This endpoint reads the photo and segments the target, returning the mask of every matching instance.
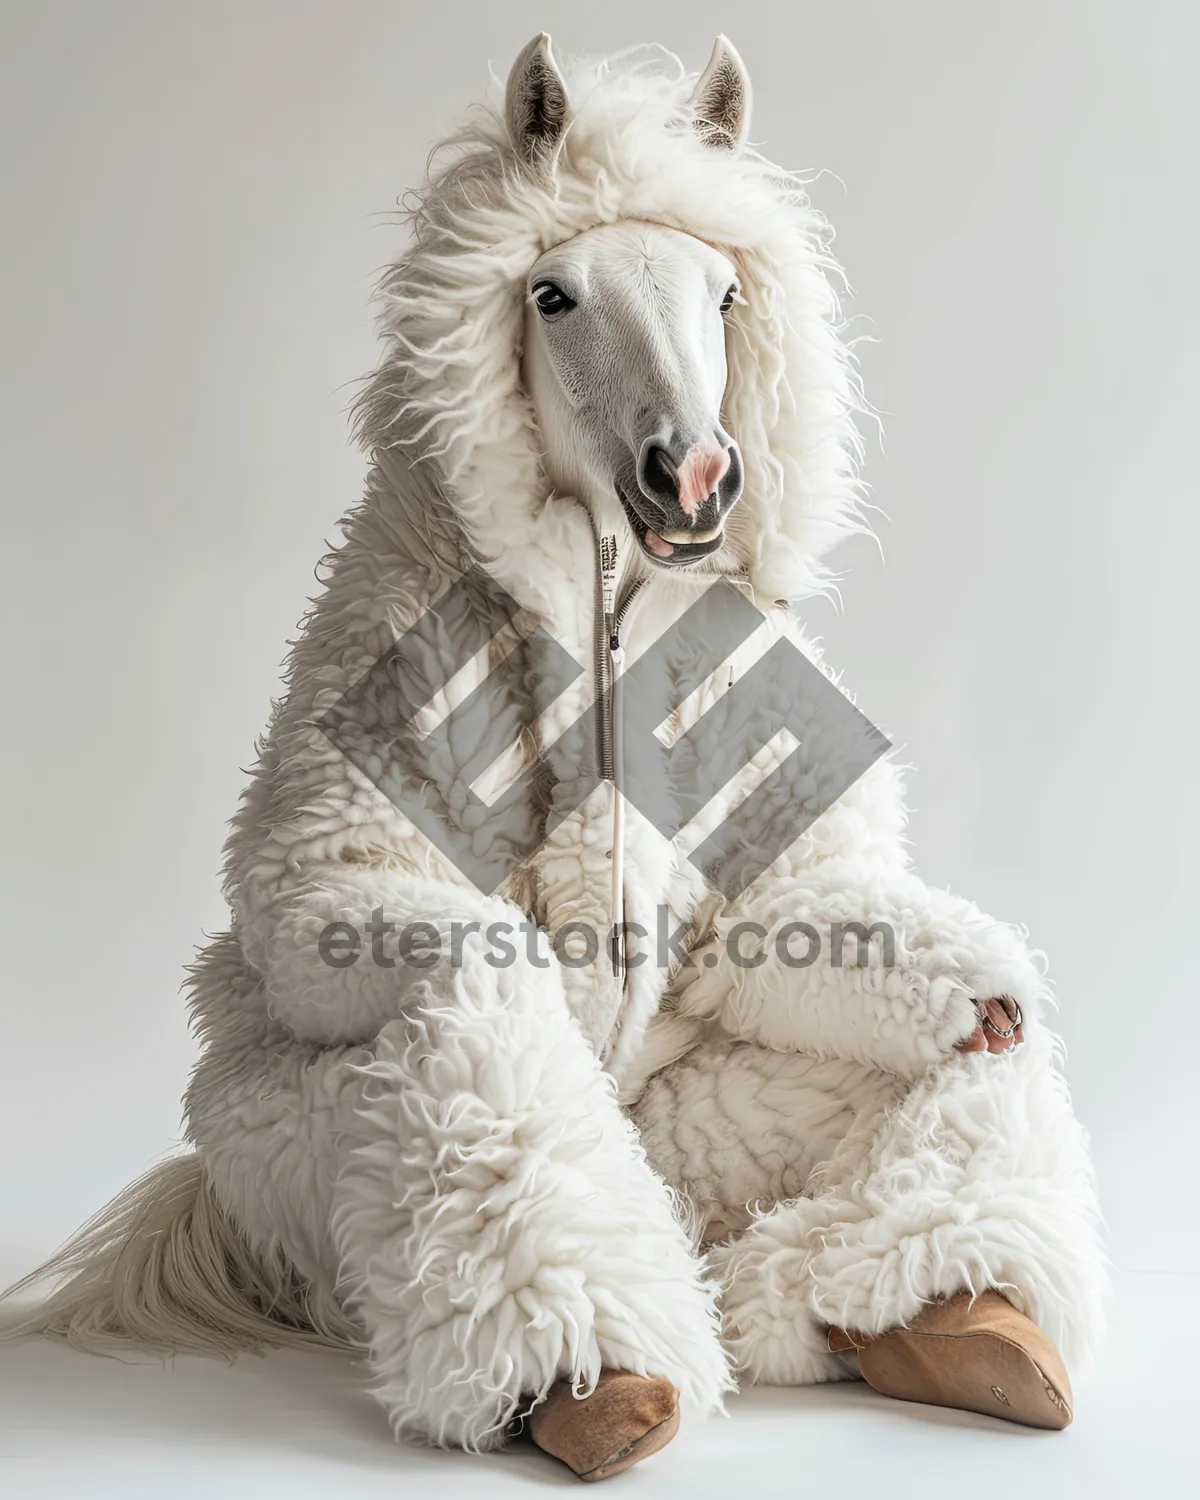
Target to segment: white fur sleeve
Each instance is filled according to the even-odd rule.
[[[968,1037],[978,1022],[972,999],[1006,995],[1016,999],[1028,1020],[1036,1014],[1043,981],[1018,931],[984,915],[972,903],[927,886],[912,874],[861,860],[833,860],[773,883],[760,899],[747,901],[739,915],[719,918],[714,938],[695,954],[694,976],[680,994],[679,1016],[712,1018],[732,1034],[775,1050],[810,1052],[823,1057],[852,1059],[912,1078]]]
[[[542,934],[530,930],[525,915],[509,903],[437,880],[400,872],[332,863],[309,866],[302,883],[284,888],[275,898],[240,911],[235,930],[248,960],[261,972],[268,1011],[299,1037],[325,1045],[366,1043],[417,999],[428,1005],[430,989],[450,988],[456,971],[487,964],[555,970],[538,981],[562,986],[557,962],[544,948]]]

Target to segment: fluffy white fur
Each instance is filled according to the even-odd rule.
[[[881,763],[815,822],[740,903],[724,908],[677,849],[628,809],[625,902],[631,918],[664,904],[702,952],[734,920],[883,919],[897,926],[897,966],[731,969],[633,970],[622,994],[603,969],[492,968],[470,947],[460,970],[330,969],[315,953],[320,927],[385,907],[398,918],[609,922],[612,787],[604,784],[564,820],[534,859],[485,900],[314,727],[314,720],[477,558],[584,667],[592,656],[596,541],[588,509],[547,482],[536,415],[519,373],[529,270],[548,249],[630,218],[676,228],[715,246],[737,270],[742,297],[728,327],[725,423],[741,447],[747,479],[720,562],[768,615],[762,630],[674,719],[692,723],[745,664],[782,636],[817,658],[788,605],[827,583],[821,556],[857,525],[856,378],[839,334],[826,227],[792,177],[744,146],[737,116],[695,129],[689,79],[669,57],[641,54],[575,66],[566,79],[574,114],[550,152],[518,150],[499,113],[483,109],[444,152],[414,212],[411,246],[382,282],[384,357],[359,407],[372,473],[289,660],[288,677],[227,847],[231,929],[205,948],[192,979],[201,1056],[186,1099],[193,1161],[145,1187],[133,1219],[124,1207],[48,1271],[77,1273],[34,1324],[89,1347],[119,1336],[182,1348],[235,1346],[294,1336],[298,1321],[367,1350],[378,1395],[398,1433],[477,1449],[502,1442],[511,1416],[564,1375],[587,1387],[605,1364],[669,1374],[694,1412],[720,1405],[731,1355],[748,1379],[807,1382],[848,1374],[845,1361],[823,1353],[826,1321],[880,1330],[961,1286],[1000,1286],[1031,1311],[1077,1369],[1097,1337],[1101,1283],[1091,1173],[1042,1015],[1043,984],[1017,934],[907,873],[899,774]],[[147,1235],[188,1234],[202,1199],[207,1244],[227,1237],[231,1283],[194,1296],[195,1265],[128,1254]],[[973,995],[1016,994],[1028,1015],[1026,1045],[1003,1059],[953,1053],[974,1025]],[[653,576],[629,618],[625,652],[634,661],[692,598],[688,582]],[[588,671],[521,740],[531,756],[588,706]],[[674,1193],[690,1194],[716,1279],[705,1279]],[[426,788],[432,803],[461,795],[454,765]],[[820,766],[799,760],[789,792],[812,796]],[[784,759],[775,744],[738,780],[746,787]]]

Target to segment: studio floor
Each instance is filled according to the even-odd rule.
[[[894,1499],[958,1492],[974,1500],[1181,1495],[1200,1492],[1200,1378],[1194,1354],[1200,1329],[1200,1279],[1174,1274],[1120,1278],[1102,1370],[1077,1396],[1077,1422],[1064,1434],[1042,1434],[980,1417],[889,1401],[858,1384],[801,1391],[753,1389],[729,1402],[729,1416],[685,1429],[669,1449],[612,1482],[612,1493],[704,1497],[792,1497],[880,1493]],[[241,1360],[235,1367],[189,1358],[168,1367],[95,1359],[53,1346],[27,1345],[0,1351],[0,1494],[15,1497],[223,1497],[284,1497],[479,1497],[493,1500],[576,1486],[577,1480],[538,1453],[524,1450],[480,1458],[394,1446],[380,1411],[350,1368],[336,1357],[283,1354]]]

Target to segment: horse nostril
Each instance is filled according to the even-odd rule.
[[[676,467],[665,448],[655,445],[647,445],[641,455],[638,476],[639,485],[648,497],[656,500],[675,501],[678,497]]]

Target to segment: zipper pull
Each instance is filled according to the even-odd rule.
[[[604,621],[611,659],[618,664],[622,658],[619,622],[616,615],[617,588],[619,565],[619,546],[616,534],[604,534],[600,543],[600,557]]]

